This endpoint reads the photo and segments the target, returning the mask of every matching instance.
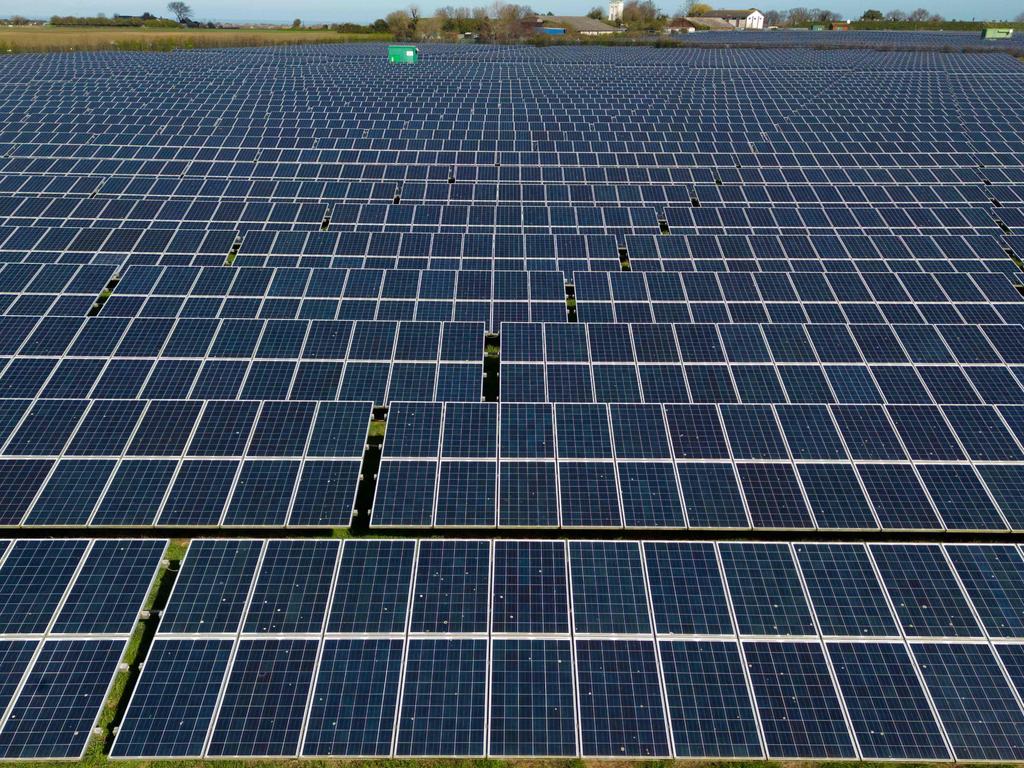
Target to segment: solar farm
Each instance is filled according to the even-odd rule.
[[[1018,40],[996,41],[982,52],[944,52],[963,36],[935,33],[850,33],[860,46],[816,45],[808,33],[743,33],[744,47],[421,45],[417,64],[388,64],[385,45],[3,56],[0,74],[0,759],[148,759],[444,757],[1024,761],[1024,49]]]

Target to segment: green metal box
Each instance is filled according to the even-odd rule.
[[[396,45],[388,45],[388,59],[389,63],[396,63],[413,64],[418,62],[418,48],[414,46]]]
[[[981,36],[985,39],[1008,39],[1012,37],[1013,33],[1013,29],[1009,28],[985,28]]]

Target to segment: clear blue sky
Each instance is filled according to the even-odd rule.
[[[308,23],[344,21],[367,22],[407,5],[410,0],[384,0],[372,3],[330,0],[187,0],[200,20],[267,22],[289,22],[297,16]],[[1024,10],[1024,0],[878,0],[872,3],[861,0],[822,0],[818,2],[794,0],[757,5],[763,10],[774,8],[783,9],[800,5],[824,7],[851,18],[856,18],[867,8],[878,8],[884,11],[899,7],[907,11],[920,6],[947,17],[960,19],[1013,18]],[[2,0],[3,14],[20,14],[36,18],[54,15],[91,15],[98,12],[127,14],[147,11],[159,15],[165,14],[166,0]],[[521,0],[539,12],[551,11],[557,14],[582,14],[598,3],[594,0]],[[666,12],[671,13],[679,7],[681,0],[654,0]],[[449,2],[430,2],[419,0],[419,4],[424,13]],[[453,5],[484,5],[484,0],[451,3]]]

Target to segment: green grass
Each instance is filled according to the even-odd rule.
[[[488,357],[495,358],[499,357],[500,349],[498,345],[488,344],[485,347],[485,356]]]
[[[370,425],[368,434],[368,438],[381,437],[385,435],[387,424],[386,420],[380,419],[375,419],[370,422]]]

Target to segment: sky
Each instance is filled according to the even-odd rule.
[[[348,21],[366,23],[409,4],[409,0],[381,0],[372,4],[350,0],[290,0],[286,4],[276,0],[188,0],[198,20],[246,22],[290,22],[297,16],[307,24]],[[877,8],[883,12],[897,7],[907,11],[922,6],[947,18],[967,19],[1012,18],[1024,11],[1024,0],[877,0],[870,2],[859,0],[792,0],[757,5],[761,10],[782,9],[797,6],[824,7],[848,18],[858,18],[866,8]],[[36,18],[54,15],[137,14],[148,11],[157,15],[166,15],[166,0],[0,0],[0,16],[19,14]],[[597,4],[606,5],[598,0],[520,0],[540,13],[549,11],[562,15],[582,15]],[[485,0],[426,2],[418,0],[418,4],[425,14],[439,5],[485,5]],[[654,0],[665,13],[673,13],[681,4],[680,0]]]

